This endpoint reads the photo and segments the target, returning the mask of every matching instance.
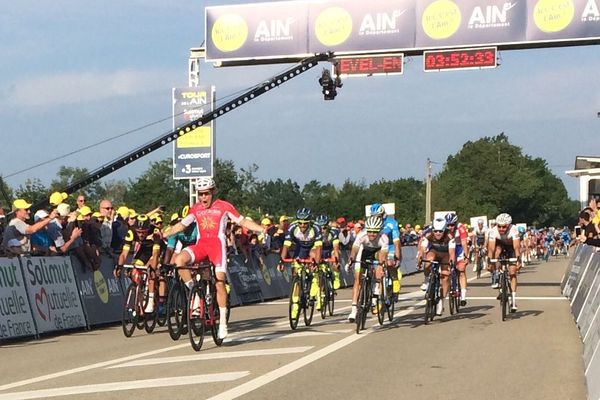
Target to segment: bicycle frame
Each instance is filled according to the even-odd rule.
[[[313,274],[311,270],[315,263],[313,259],[282,259],[281,262],[292,264],[293,276],[290,292],[289,305],[289,316],[290,326],[293,331],[297,328],[300,312],[302,310],[305,327],[311,324],[314,311],[314,302],[310,297],[310,289],[312,284]]]
[[[501,255],[500,259],[491,259],[490,262],[495,264],[496,263],[500,263],[499,275],[500,285],[500,291],[501,313],[502,321],[505,321],[507,314],[507,309],[509,304],[512,300],[512,290],[510,282],[510,278],[508,272],[508,268],[510,265],[514,265],[518,262],[518,258],[506,258]]]
[[[361,330],[365,328],[367,314],[369,309],[372,307],[371,300],[373,297],[373,286],[375,283],[374,274],[374,268],[380,264],[376,261],[372,260],[368,260],[364,261],[360,261],[361,268],[359,277],[360,281],[359,293],[357,306],[356,325],[356,333],[358,334]],[[375,307],[379,308],[379,298],[377,298]]]

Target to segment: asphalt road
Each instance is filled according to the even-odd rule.
[[[458,315],[450,316],[448,310],[429,325],[423,325],[421,275],[405,277],[395,319],[380,327],[375,316],[370,315],[366,330],[357,335],[345,319],[350,307],[350,288],[338,291],[335,315],[324,320],[316,314],[310,328],[301,323],[296,331],[291,331],[287,319],[287,300],[233,308],[229,335],[222,347],[216,347],[208,335],[200,352],[192,351],[186,336],[174,343],[164,327],[150,335],[137,330],[131,338],[124,338],[120,325],[0,346],[0,399],[47,398],[57,396],[72,399],[191,399],[308,399],[315,397],[330,399],[500,399],[586,399],[581,340],[570,313],[568,301],[560,296],[560,281],[566,267],[566,260],[560,259],[525,267],[519,277],[518,301],[519,311],[502,323],[495,290],[490,289],[489,276],[470,280],[468,305]]]

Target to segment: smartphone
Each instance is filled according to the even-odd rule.
[[[580,236],[582,231],[580,226],[576,226],[574,229],[576,238],[577,237]]]

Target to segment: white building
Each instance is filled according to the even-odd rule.
[[[566,175],[579,178],[579,200],[582,208],[588,205],[589,200],[593,197],[600,198],[600,157],[588,156],[577,156],[576,158],[574,170],[565,171]]]

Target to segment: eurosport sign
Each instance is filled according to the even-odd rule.
[[[173,173],[174,179],[188,179],[200,177],[213,177],[214,151],[214,138],[213,121],[205,126],[199,127],[176,139],[174,144],[173,163]],[[173,129],[202,117],[206,113],[211,112],[213,107],[214,88],[200,87],[191,87],[187,88],[173,88]]]
[[[522,45],[533,48],[543,43],[588,41],[600,38],[600,0],[368,0],[332,0],[328,1],[295,1],[207,7],[205,13],[206,62],[304,57],[326,51],[332,51],[338,54],[360,54],[378,52],[417,52],[425,49],[454,47],[496,45]]]

